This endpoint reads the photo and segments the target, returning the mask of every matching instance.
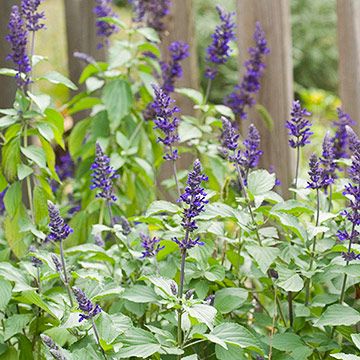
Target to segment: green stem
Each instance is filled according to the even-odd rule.
[[[72,308],[74,305],[71,290],[70,286],[67,272],[65,259],[63,247],[63,242],[61,239],[60,244],[60,253],[63,270],[64,279],[64,283],[67,290],[71,306]]]
[[[33,222],[34,220],[34,213],[33,202],[31,184],[31,180],[30,176],[32,175],[30,175],[26,177],[26,183],[28,199],[31,214],[31,218]],[[28,126],[27,121],[24,126],[24,148],[27,148],[28,146]]]
[[[309,269],[309,271],[311,271],[313,266],[315,253],[316,247],[317,236],[314,236],[313,239],[310,262]],[[317,199],[316,218],[315,224],[316,228],[319,224],[320,206],[320,201],[319,197],[320,193],[319,194],[319,189],[316,189],[317,193]],[[310,295],[310,291],[311,279],[307,279],[305,291],[306,291],[305,300],[305,304],[308,305],[309,303]]]
[[[173,172],[174,178],[178,194],[179,199],[181,195],[181,193],[180,184],[178,178],[177,172],[176,161],[175,159],[172,160]],[[173,153],[173,149],[171,145],[170,146],[170,150],[171,156]]]
[[[259,233],[257,224],[256,224],[254,215],[251,207],[250,200],[247,193],[244,183],[244,182],[239,165],[235,160],[235,166],[237,171],[238,177],[240,184],[245,200],[247,207],[248,207],[252,222],[254,227],[255,227],[255,231],[257,239],[258,242],[260,246],[262,245]]]
[[[330,183],[329,188],[329,195],[328,200],[329,204],[328,208],[328,212],[330,212],[332,208],[332,194],[333,196],[332,190],[332,186]]]
[[[185,269],[186,257],[187,253],[186,249],[182,249],[181,252],[181,260],[180,275],[180,279],[178,293],[178,297],[180,305],[182,306],[182,300],[184,287]],[[178,311],[178,323],[177,334],[178,346],[181,350],[183,344],[182,327],[182,316],[183,310],[181,307]],[[189,230],[186,230],[186,232],[184,242],[187,243],[189,238]],[[179,356],[179,359],[181,359],[181,356]]]
[[[99,218],[98,222],[101,226],[103,224],[104,214],[106,204],[105,201],[102,201],[100,209]]]
[[[92,326],[95,336],[97,344],[99,347],[101,352],[105,359],[107,359],[107,357],[104,350],[101,346],[100,341],[100,337],[95,323],[94,318],[91,319],[92,322]]]
[[[208,79],[207,87],[206,92],[203,103],[205,105],[207,102],[209,98],[210,93],[212,84],[212,79]]]
[[[299,170],[300,160],[300,149],[301,148],[297,147],[297,156],[295,173],[295,177],[294,188],[297,189],[298,181]],[[297,196],[296,191],[294,194],[294,198],[296,201]]]
[[[292,293],[290,290],[288,293],[288,306],[289,320],[289,324],[292,329],[293,326],[293,300]]]
[[[109,214],[110,220],[110,222],[113,229],[114,227],[114,222],[113,215],[111,207],[111,202],[107,200],[108,201],[106,201]],[[115,234],[115,238],[118,249],[120,254],[121,254],[121,248],[118,237]]]
[[[141,120],[137,125],[129,140],[129,144],[132,144],[134,140],[138,134],[141,128],[144,121],[142,118]]]

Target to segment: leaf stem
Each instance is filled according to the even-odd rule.
[[[101,352],[105,359],[107,359],[107,357],[104,350],[101,345],[100,342],[100,337],[95,323],[94,318],[91,319],[92,325],[92,326],[96,340],[97,343],[99,347]]]
[[[245,200],[247,206],[249,210],[250,215],[252,220],[253,226],[255,227],[255,231],[257,239],[258,242],[260,246],[262,245],[258,229],[257,223],[255,222],[255,218],[251,207],[250,200],[247,193],[244,183],[244,182],[239,165],[235,160],[235,166],[237,171],[238,177],[240,184]]]
[[[68,278],[64,253],[63,246],[63,242],[61,239],[60,244],[60,251],[61,261],[63,269],[64,279],[64,283],[67,290],[71,306],[72,308],[74,305],[71,290]]]

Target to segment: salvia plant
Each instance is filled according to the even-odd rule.
[[[294,181],[286,198],[275,173],[260,168],[264,148],[256,123],[252,124],[249,108],[262,106],[256,103],[270,50],[260,22],[255,24],[254,37],[240,82],[221,104],[209,103],[212,81],[231,56],[235,38],[235,15],[218,6],[219,23],[209,41],[206,54],[208,87],[203,91],[177,87],[177,81],[183,74],[182,61],[189,56],[189,46],[180,39],[161,52],[159,45],[166,29],[166,17],[172,7],[170,1],[131,1],[134,19],[129,26],[115,13],[110,0],[93,0],[99,47],[104,47],[108,55],[106,62],[80,52],[73,55],[85,66],[77,85],[56,71],[38,74],[33,68],[46,59],[33,53],[38,31],[46,31],[40,0],[23,0],[11,10],[6,40],[10,43],[9,68],[1,69],[0,74],[13,77],[17,90],[12,109],[0,109],[1,155],[0,191],[0,359],[53,359],[70,360],[105,359],[214,359],[225,360],[258,359],[289,360],[316,359],[360,359],[359,261],[360,189],[360,141],[352,127],[355,123],[343,109],[338,109],[337,118],[314,153],[305,161],[303,152],[312,140],[312,115],[298,100],[289,105],[289,115],[283,122],[288,131],[289,146],[294,153]],[[39,80],[60,84],[78,92],[62,105],[38,90],[36,85]],[[191,99],[196,111],[185,115],[180,108],[181,95]],[[77,119],[72,129],[64,136],[64,115]],[[163,166],[170,169],[164,179]]]

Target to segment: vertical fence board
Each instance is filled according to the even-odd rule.
[[[67,33],[68,64],[70,79],[76,83],[77,82],[84,67],[84,64],[73,56],[74,51],[82,52],[92,56],[98,60],[104,59],[105,55],[104,49],[98,51],[97,46],[99,39],[96,35],[95,16],[93,13],[94,1],[74,0],[65,0],[66,27]]]
[[[344,110],[350,114],[350,115],[357,123],[356,127],[358,132],[360,129],[360,24],[359,20],[360,12],[360,1],[356,0],[338,0],[337,5],[338,27],[337,26],[338,36],[339,62],[339,85],[340,95],[343,105]]]
[[[9,61],[4,60],[10,51],[9,43],[4,39],[8,32],[7,26],[8,26],[10,11],[11,13],[11,7],[19,1],[7,0],[5,1],[1,1],[0,6],[0,12],[1,16],[0,23],[0,67],[11,67],[14,65]],[[4,76],[0,76],[0,108],[5,108],[11,106],[13,102],[16,89],[16,83],[14,78]]]
[[[274,126],[271,132],[253,108],[249,113],[249,120],[244,123],[246,128],[250,122],[256,123],[262,137],[262,149],[264,153],[262,157],[262,167],[267,168],[274,165],[277,176],[282,182],[285,196],[288,192],[284,190],[291,186],[293,169],[291,160],[293,156],[289,148],[287,131],[284,126],[290,112],[293,95],[293,85],[291,43],[290,5],[288,0],[271,1],[267,0],[237,0],[238,35],[239,54],[241,66],[248,57],[247,48],[253,44],[253,35],[256,21],[260,22],[265,32],[271,52],[266,59],[266,70],[261,82],[261,90],[257,97],[258,103],[266,107],[274,121]]]

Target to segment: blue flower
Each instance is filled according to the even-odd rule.
[[[309,138],[313,133],[310,130],[312,125],[309,119],[305,119],[312,114],[305,109],[306,108],[301,108],[300,102],[294,100],[291,113],[291,119],[286,122],[286,126],[289,130],[289,134],[292,138],[289,139],[289,145],[293,148],[303,147],[307,144],[310,143]]]
[[[60,215],[60,213],[56,206],[50,201],[48,199],[48,210],[50,221],[49,223],[50,233],[47,238],[48,240],[53,241],[62,241],[66,239],[73,231],[68,224],[66,224],[64,220]]]
[[[26,29],[29,31],[33,31],[34,32],[39,30],[45,27],[45,24],[41,23],[40,22],[40,21],[45,19],[45,15],[44,12],[38,12],[38,8],[43,0],[22,0],[21,5],[21,11],[22,15],[25,20]]]
[[[212,43],[207,49],[207,57],[206,59],[208,63],[212,63],[216,66],[208,66],[205,72],[206,77],[213,80],[217,74],[217,66],[221,64],[225,64],[228,60],[230,56],[231,50],[229,45],[230,41],[235,39],[235,28],[236,26],[233,18],[235,14],[233,13],[226,13],[219,5],[216,8],[220,18],[221,24],[217,25],[214,34],[212,34]]]
[[[95,160],[91,167],[94,171],[92,174],[92,184],[91,189],[98,189],[101,191],[95,195],[98,197],[103,198],[109,201],[116,201],[117,199],[113,192],[113,180],[119,177],[115,172],[115,171],[110,165],[110,159],[106,156],[102,150],[100,145],[96,142],[96,153]]]
[[[79,318],[79,322],[81,322],[84,320],[90,319],[94,317],[102,311],[101,307],[98,304],[94,305],[91,301],[91,300],[87,298],[85,294],[82,290],[77,288],[73,288],[73,291],[75,295],[76,299],[78,303],[78,307],[83,313],[80,314]]]
[[[333,137],[335,159],[349,158],[349,154],[347,152],[348,145],[349,141],[348,137],[348,133],[346,129],[347,126],[351,126],[355,124],[355,121],[351,119],[351,117],[340,108],[337,109],[338,117],[338,121],[335,121],[334,124],[336,126],[336,130],[334,138]]]
[[[152,257],[156,256],[157,253],[162,250],[166,246],[160,246],[159,242],[161,241],[155,237],[151,238],[147,235],[143,233],[140,233],[141,242],[141,246],[145,249],[142,251],[142,255],[141,258],[145,258]]]

